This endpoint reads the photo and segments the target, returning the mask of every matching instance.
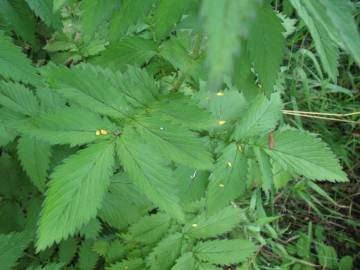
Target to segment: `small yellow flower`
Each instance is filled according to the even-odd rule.
[[[216,93],[216,95],[222,97],[220,96],[224,96],[224,92],[220,91]]]
[[[194,223],[193,225],[192,223],[192,227],[195,228],[198,226],[198,225]]]
[[[221,120],[219,121],[218,122],[219,125],[223,125],[227,122],[225,120]]]
[[[232,167],[232,164],[229,160],[227,163],[228,167]]]
[[[221,188],[224,188],[224,184],[220,183],[222,184],[219,184],[220,189]]]
[[[100,131],[101,135],[106,135],[110,133],[106,130],[102,129]]]
[[[96,130],[96,136],[100,136],[101,135],[101,131],[100,130]]]

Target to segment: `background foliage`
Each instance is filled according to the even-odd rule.
[[[360,37],[358,31],[360,5],[358,1],[338,0],[246,0],[240,1],[176,0],[0,0],[0,221],[0,269],[133,269],[172,270],[193,269],[205,270],[224,269],[357,269],[359,265],[359,139]]]

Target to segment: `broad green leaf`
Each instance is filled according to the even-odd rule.
[[[8,270],[14,269],[17,261],[22,255],[23,251],[27,247],[31,240],[31,234],[24,230],[23,232],[7,234],[0,234],[0,261],[1,269]]]
[[[215,240],[211,241],[201,242],[194,247],[194,253],[200,260],[216,264],[224,265],[240,263],[246,260],[252,256],[256,252],[257,248],[255,244],[248,240],[242,239],[234,239],[232,240]]]
[[[259,147],[255,147],[253,148],[255,155],[255,156],[259,166],[261,177],[261,183],[262,189],[266,192],[270,191],[274,184],[273,183],[273,178],[272,167],[269,158],[262,149],[258,148]]]
[[[29,267],[25,270],[59,270],[63,269],[64,265],[61,263],[49,263],[43,266],[31,267]]]
[[[269,5],[265,5],[258,9],[256,18],[253,24],[252,23],[249,32],[248,43],[247,48],[249,52],[250,58],[254,64],[255,70],[258,74],[261,83],[265,93],[273,93],[273,85],[274,85],[280,70],[280,65],[282,61],[285,47],[285,40],[283,34],[284,29],[282,27],[280,18],[276,15],[275,11]]]
[[[110,133],[117,130],[116,126],[106,118],[102,118],[96,114],[82,109],[74,108],[66,108],[56,111],[44,113],[29,120],[27,124],[20,128],[22,132],[31,136],[50,143],[51,144],[69,144],[72,146],[80,145],[94,141],[100,138],[107,138],[111,136]],[[96,134],[100,130],[106,130],[109,134],[107,135]]]
[[[53,0],[53,11],[55,12],[62,8],[69,0]]]
[[[339,270],[349,270],[353,269],[353,258],[350,256],[345,256],[341,258],[339,262]]]
[[[42,192],[44,191],[46,182],[46,178],[48,173],[50,163],[51,149],[50,145],[33,137],[23,135],[19,140],[17,148],[18,155],[22,166],[27,174],[30,178],[34,185]]]
[[[272,94],[269,99],[263,95],[257,96],[249,106],[245,112],[240,117],[236,125],[233,135],[232,135],[234,139],[239,140],[249,137],[260,135],[274,129],[281,116],[281,110],[283,106],[280,98],[279,94]]]
[[[154,15],[153,20],[155,36],[157,41],[161,40],[167,36],[177,22],[179,22],[183,14],[185,14],[191,6],[192,0],[184,0],[180,1],[176,0],[158,0],[154,9]]]
[[[210,90],[217,91],[225,75],[232,75],[233,63],[234,56],[238,54],[240,50],[240,36],[246,36],[249,29],[248,24],[256,14],[256,8],[259,1],[250,0],[236,1],[228,0],[220,1],[206,0],[203,1],[201,13],[205,20],[204,25],[204,29],[208,37],[207,52],[207,58],[209,69],[209,82]]]
[[[166,214],[161,213],[157,213],[152,215],[143,217],[135,223],[131,225],[128,231],[129,237],[132,241],[136,241],[141,243],[148,244],[154,243],[160,240],[164,235],[167,231],[170,225],[170,217]]]
[[[151,40],[146,39],[139,37],[127,37],[113,43],[108,47],[98,56],[90,60],[93,64],[99,65],[110,68],[115,71],[118,70],[125,70],[128,65],[141,66],[145,63],[149,61],[156,53],[157,48],[155,43]]]
[[[106,142],[94,144],[85,149],[81,150],[76,154],[66,159],[62,165],[58,166],[52,174],[51,179],[39,220],[37,250],[43,250],[55,242],[58,243],[60,240],[65,239],[79,229],[92,218],[96,216],[97,211],[100,207],[110,183],[110,178],[114,163],[114,144]]]
[[[0,0],[0,16],[4,21],[6,26],[10,29],[14,30],[23,40],[27,42],[36,49],[38,49],[38,42],[35,37],[36,25],[36,19],[26,2],[21,0]]]
[[[69,239],[61,242],[59,246],[59,261],[64,264],[67,265],[73,258],[76,255],[78,242],[76,239],[72,238]]]
[[[230,206],[225,208],[213,215],[209,215],[208,213],[204,213],[193,219],[189,225],[185,227],[185,233],[192,238],[199,239],[204,239],[219,236],[228,232],[235,228],[244,218],[244,215],[240,209]]]
[[[120,229],[126,228],[130,224],[136,222],[139,218],[145,214],[151,205],[145,197],[134,185],[129,178],[127,174],[123,173],[121,174],[117,174],[112,177],[112,182],[107,193],[106,194],[102,204],[102,206],[98,214],[102,220],[106,221],[110,226]]]
[[[94,35],[100,26],[109,19],[116,6],[118,1],[110,0],[100,0],[102,1],[94,0],[84,0],[81,2],[82,18],[81,16],[82,24],[82,31],[84,40],[89,41]],[[103,31],[103,28],[98,30]]]
[[[166,269],[170,269],[171,266],[175,264],[175,261],[178,257],[180,255],[182,243],[182,236],[180,233],[176,233],[170,235],[162,240],[153,250],[147,258],[147,263],[150,270]]]
[[[221,209],[231,201],[243,194],[246,188],[247,166],[247,159],[243,152],[243,149],[234,143],[232,143],[225,148],[221,157],[217,160],[210,178],[207,195],[206,197],[207,201],[208,210],[210,213],[214,213]]]
[[[123,269],[136,270],[140,270],[144,269],[144,263],[142,259],[138,258],[131,258],[133,259],[125,260],[118,262],[106,268],[106,270],[119,270]]]
[[[287,130],[275,132],[273,136],[274,140],[274,144],[272,149],[269,148],[266,142],[262,143],[265,152],[283,168],[299,175],[302,175],[310,179],[317,180],[339,181],[344,182],[348,180],[347,176],[342,170],[338,160],[325,143],[311,133],[295,130]]]
[[[137,23],[144,17],[148,14],[152,6],[155,1],[153,0],[122,0],[121,3],[120,8],[112,17],[110,23],[110,31],[109,38],[111,42],[117,41],[125,35],[130,26]]]
[[[315,47],[318,54],[320,58],[324,69],[333,81],[336,81],[338,74],[338,69],[337,71],[339,54],[337,47],[329,34],[327,29],[318,21],[317,17],[312,15],[308,9],[309,5],[311,6],[311,1],[295,0],[291,0],[292,5],[295,7],[298,14],[304,22],[309,30],[314,41]]]
[[[58,13],[54,13],[53,10],[54,10],[53,6],[54,0],[44,0],[40,1],[36,0],[26,0],[26,1],[29,6],[34,12],[34,13],[42,19],[47,26],[52,27],[55,29],[59,29],[61,26],[61,19]]]
[[[38,102],[35,96],[31,91],[31,90],[18,83],[0,81],[0,104],[6,108],[15,112],[23,114],[28,116],[35,115],[38,111],[39,107]]]
[[[134,124],[140,136],[146,141],[152,145],[165,156],[176,162],[193,168],[204,169],[209,169],[212,165],[212,159],[211,155],[207,150],[200,139],[195,136],[195,134],[186,129],[158,117],[154,116],[146,117],[148,116],[142,116],[138,118]]]
[[[190,129],[195,130],[201,130],[210,128],[215,127],[217,123],[215,118],[211,116],[209,112],[204,109],[199,107],[196,101],[190,97],[182,94],[170,94],[160,98],[158,102],[151,104],[151,109],[154,110],[154,113],[160,113],[159,117],[166,119]]]
[[[99,235],[102,229],[102,225],[98,219],[97,218],[93,218],[85,225],[80,229],[79,234],[85,238],[87,240],[96,239]],[[106,196],[106,194],[103,202],[104,203]]]
[[[157,87],[152,78],[143,70],[136,68],[130,68],[125,74],[115,73],[109,70],[87,64],[83,64],[71,69],[56,67],[53,65],[49,66],[43,73],[50,78],[50,83],[52,87],[56,88],[57,92],[66,98],[77,103],[82,106],[94,111],[111,117],[120,118],[128,117],[131,112],[136,108],[142,108],[148,103],[154,101],[158,91]]]
[[[208,182],[209,173],[205,171],[198,170],[183,166],[179,166],[174,172],[174,176],[178,182],[179,193],[180,201],[183,204],[191,203],[199,200],[204,197],[206,189]]]
[[[177,259],[176,264],[170,269],[173,270],[184,270],[197,269],[195,268],[196,262],[196,260],[192,252],[188,252],[186,253],[185,253],[180,257]]]
[[[343,47],[350,53],[358,65],[360,65],[360,37],[358,29],[358,24],[355,20],[353,16],[353,5],[351,1],[347,0],[320,0],[324,8],[323,12],[325,11],[327,15],[331,20],[339,35],[343,43]]]
[[[142,192],[161,209],[165,210],[168,214],[180,220],[183,220],[184,216],[183,212],[179,205],[178,191],[175,179],[172,179],[172,173],[165,160],[148,142],[145,144],[138,139],[136,133],[131,130],[125,130],[117,142],[117,153],[124,168],[131,178],[134,183],[139,189]],[[147,156],[151,153],[151,159]]]
[[[99,257],[93,250],[93,246],[94,242],[93,240],[87,240],[82,243],[82,244],[80,248],[78,266],[80,270],[84,270],[95,269],[96,264]]]
[[[13,44],[10,38],[6,36],[0,30],[0,37],[1,41],[0,46],[0,75],[7,79],[12,79],[17,81],[21,81],[25,83],[34,84],[38,84],[39,78],[36,73],[36,69],[31,65],[31,61],[22,53],[20,48]]]

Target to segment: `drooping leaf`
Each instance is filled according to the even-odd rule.
[[[76,239],[72,238],[69,239],[61,242],[59,246],[59,261],[64,264],[67,265],[73,258],[76,255],[78,242]]]
[[[254,64],[255,70],[257,72],[265,92],[266,93],[272,93],[273,87],[280,69],[280,65],[282,61],[285,47],[285,42],[283,34],[284,29],[281,24],[280,18],[276,15],[274,10],[269,5],[265,5],[258,9],[255,21],[251,25],[249,32],[248,43],[247,47],[251,59]]]
[[[33,137],[23,135],[19,140],[17,148],[20,161],[25,171],[30,178],[34,185],[42,192],[44,191],[46,182],[46,178],[48,173],[50,162],[51,148],[49,144],[39,140]]]
[[[210,83],[209,81],[210,90],[217,92],[224,76],[232,74],[234,56],[238,54],[240,50],[240,36],[246,36],[248,31],[248,24],[256,14],[256,7],[259,1],[250,0],[238,1],[227,0],[221,1],[206,0],[203,1],[201,13],[205,20],[204,25],[204,29],[208,37],[207,58],[209,69],[209,73]]]
[[[99,257],[93,249],[94,240],[87,240],[82,243],[82,244],[80,248],[79,257],[78,267],[82,270],[88,270],[95,269],[96,264]]]
[[[256,245],[251,242],[251,241],[243,239],[234,239],[232,240],[217,240],[202,242],[196,245],[194,249],[195,255],[200,259],[211,263],[224,265],[233,264],[245,261],[254,254],[257,249]]]
[[[62,165],[58,166],[52,174],[51,178],[39,221],[37,246],[37,250],[42,250],[54,243],[66,238],[80,228],[96,215],[110,183],[110,176],[114,163],[114,146],[112,143],[104,142],[92,145],[67,159]]]
[[[270,191],[274,184],[273,177],[272,169],[269,158],[262,149],[258,148],[259,147],[254,147],[254,150],[255,156],[259,166],[261,177],[261,183],[262,189],[266,192]]]
[[[274,142],[272,149],[269,149],[267,142],[263,142],[264,151],[284,169],[314,180],[321,180],[338,181],[342,182],[347,181],[347,176],[342,170],[336,157],[330,150],[327,145],[314,135],[307,132],[294,130],[287,130],[275,132],[273,136]]]
[[[298,0],[291,0],[292,5],[295,7],[297,12],[307,26],[312,37],[313,38],[316,50],[321,60],[323,67],[333,81],[336,81],[338,74],[337,68],[338,64],[339,53],[334,41],[331,38],[329,34],[327,29],[319,22],[318,18],[310,13],[314,9],[311,9],[312,4],[308,1]]]

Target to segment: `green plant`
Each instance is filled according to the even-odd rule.
[[[0,264],[3,269],[175,269],[219,269],[223,266],[242,269],[263,268],[260,255],[265,246],[274,245],[274,253],[283,255],[288,252],[276,243],[280,232],[272,224],[281,217],[266,212],[264,206],[275,197],[277,191],[300,177],[309,180],[344,182],[348,180],[334,154],[318,136],[285,123],[283,115],[284,110],[281,67],[285,58],[290,64],[292,55],[287,51],[286,37],[293,33],[294,24],[286,15],[277,13],[269,1],[157,0],[99,0],[9,1],[0,1],[0,116],[1,171],[7,176],[0,180],[1,207],[0,246]],[[339,48],[345,51],[360,65],[359,37],[349,1],[337,0],[306,1],[290,0],[312,37],[321,62],[322,75],[335,84],[338,74]],[[285,263],[297,270],[310,256],[300,252],[301,260],[289,255]],[[311,181],[305,183],[327,200],[332,200]],[[330,247],[318,244],[317,253],[329,253]],[[300,182],[297,195],[307,198]],[[322,266],[328,267],[328,262],[320,261]]]

